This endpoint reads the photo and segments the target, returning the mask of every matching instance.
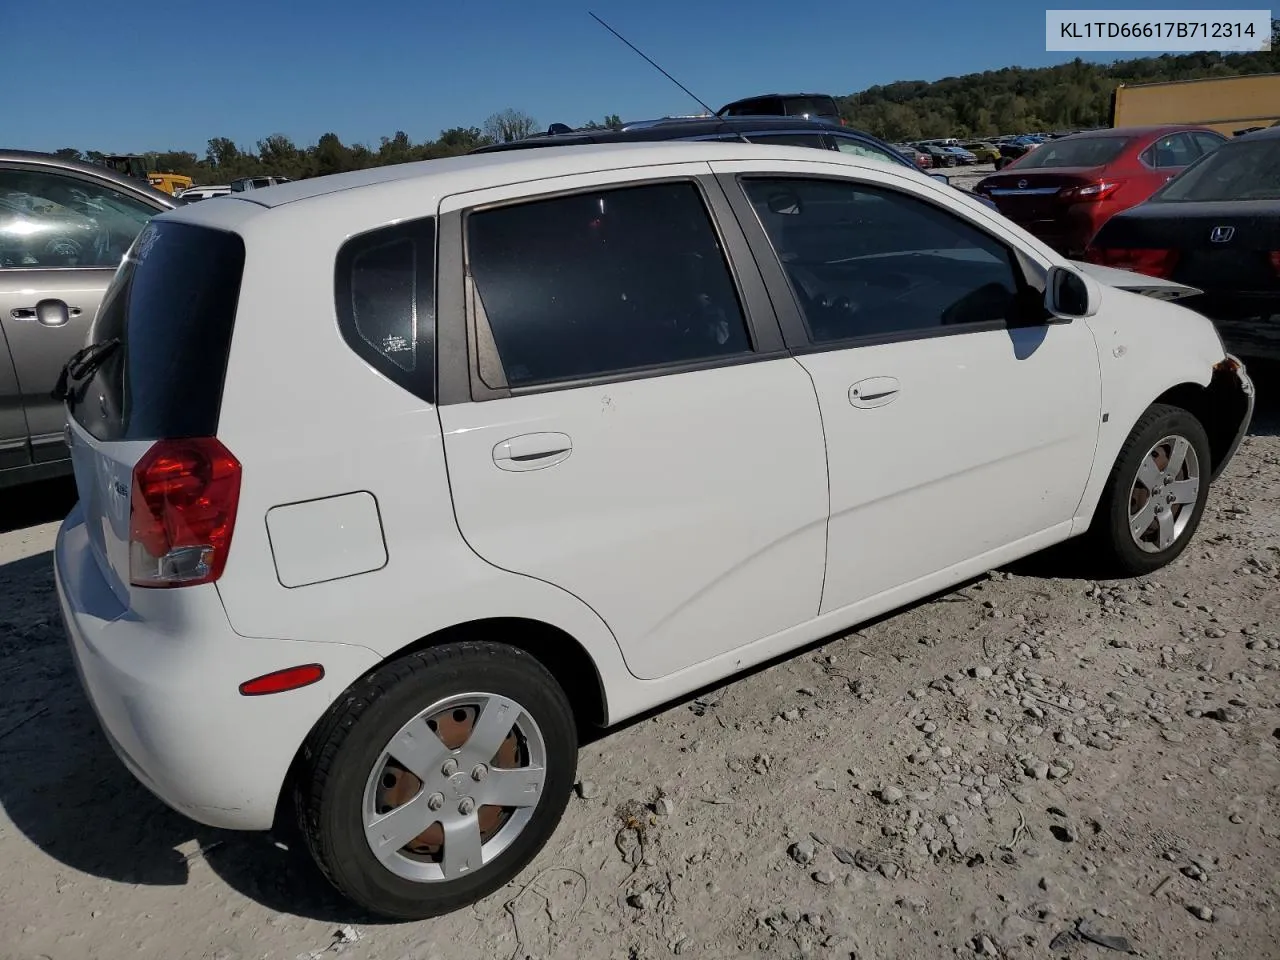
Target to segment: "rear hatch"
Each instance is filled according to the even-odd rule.
[[[1064,191],[1098,182],[1103,179],[1103,167],[1081,167],[1019,170],[1014,166],[1003,172],[985,178],[978,186],[977,191],[990,197],[1006,217],[1020,224],[1027,224],[1054,219],[1061,214],[1064,206]]]
[[[68,431],[77,488],[92,550],[107,582],[127,608],[132,582],[150,561],[131,542],[138,533],[148,543],[177,544],[192,532],[210,533],[210,490],[225,480],[228,464],[210,453],[216,428],[244,260],[244,245],[238,234],[160,218],[145,227],[119,267],[90,329],[87,346],[64,370]],[[140,484],[154,505],[158,496],[166,505],[187,504],[163,516],[156,512],[141,518],[135,507]],[[140,461],[151,475],[134,476]],[[181,442],[165,450],[160,440]]]

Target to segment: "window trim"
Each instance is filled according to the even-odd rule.
[[[781,170],[723,173],[717,176],[768,286],[790,351],[796,356],[862,347],[992,331],[1048,326],[1056,322],[1042,307],[1045,286],[1044,273],[1026,253],[982,224],[961,215],[923,195],[889,183],[852,176]],[[1031,308],[1032,296],[1040,304],[1037,321],[1015,322],[1004,320],[881,334],[871,334],[837,340],[817,341],[811,337],[803,308],[767,233],[757,217],[743,185],[743,180],[780,178],[838,183],[898,194],[928,205],[942,214],[957,219],[981,233],[1006,251],[1018,287],[1017,298]]]
[[[98,178],[79,170],[73,170],[50,163],[2,161],[0,165],[0,172],[15,171],[44,174],[68,179],[115,192],[137,202],[141,205],[154,208],[152,218],[177,207],[161,205],[146,194],[106,178]],[[118,263],[113,265],[73,266],[50,266],[26,265],[15,267],[0,266],[0,277],[11,276],[21,272],[38,272],[51,274],[66,273],[83,273],[87,271],[109,271],[113,273],[119,267]],[[149,218],[139,229],[139,235],[150,221]]]
[[[680,175],[643,177],[549,190],[466,207],[440,216],[439,284],[437,288],[437,360],[440,374],[438,404],[479,402],[617,383],[779,359],[789,355],[768,288],[719,184],[712,175]],[[749,352],[722,357],[651,365],[606,374],[513,387],[505,384],[505,373],[486,316],[472,307],[472,280],[468,261],[466,223],[470,213],[583,194],[684,182],[695,186],[719,243],[753,348]],[[503,372],[504,385],[495,387],[481,375],[481,366]]]
[[[333,296],[338,332],[347,348],[371,370],[427,403],[436,405],[439,344],[439,297],[436,265],[439,259],[440,231],[436,216],[430,215],[360,232],[345,239],[335,255]],[[385,245],[406,238],[415,242],[415,311],[417,321],[413,346],[417,363],[413,371],[407,371],[391,362],[361,336],[351,309],[351,270],[357,256],[371,248]],[[434,308],[427,317],[422,307],[422,290],[430,290],[429,299]],[[430,244],[425,243],[427,230],[433,231]]]

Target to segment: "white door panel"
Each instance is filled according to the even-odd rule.
[[[827,439],[832,507],[823,613],[863,600],[1071,519],[1091,470],[1101,400],[1096,349],[1086,324],[1066,324],[1012,330],[993,330],[809,354],[800,358],[817,385]],[[850,388],[871,381],[856,393]]]
[[[440,407],[458,525],[475,552],[497,566],[554,583],[589,603],[614,632],[630,669],[642,679],[658,678],[811,619],[819,610],[825,554],[828,499],[824,443],[812,383],[797,361],[785,358],[693,372]]]

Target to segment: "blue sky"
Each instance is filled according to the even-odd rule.
[[[839,95],[900,79],[932,79],[1012,65],[1035,66],[1068,61],[1071,55],[1044,52],[1044,6],[1013,0],[914,0],[892,3],[780,2],[776,0],[651,0],[641,3],[607,0],[445,3],[401,0],[187,3],[104,4],[99,0],[0,3],[0,33],[9,45],[29,42],[30,68],[11,84],[0,111],[4,146],[44,150],[70,146],[107,152],[188,149],[202,155],[208,138],[227,135],[246,148],[275,131],[306,145],[331,130],[345,142],[371,143],[402,128],[417,142],[453,126],[479,126],[487,115],[510,106],[526,111],[542,126],[554,121],[576,124],[614,112],[629,120],[698,110],[695,103],[587,16],[592,9],[715,108],[739,96],[776,90],[824,91]],[[1159,5],[1138,1],[1122,4],[1129,9]]]

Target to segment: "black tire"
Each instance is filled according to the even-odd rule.
[[[438,916],[477,902],[510,881],[543,847],[559,823],[576,778],[577,732],[570,704],[558,683],[534,657],[509,646],[485,642],[460,642],[424,650],[385,664],[352,686],[335,704],[306,741],[294,793],[298,822],[310,853],[324,875],[343,894],[368,912],[397,920],[415,920]],[[421,711],[446,698],[476,692],[513,698],[536,723],[545,745],[545,781],[529,822],[493,861],[455,879],[420,881],[406,879],[388,869],[371,851],[364,832],[364,789],[390,738]]]
[[[1208,495],[1212,468],[1208,438],[1201,423],[1187,410],[1169,405],[1157,404],[1150,407],[1137,422],[1122,446],[1102,494],[1089,533],[1091,563],[1102,575],[1137,576],[1148,574],[1171,563],[1184,551],[1194,536],[1202,517]],[[1199,467],[1199,487],[1190,518],[1170,546],[1159,551],[1148,551],[1139,547],[1130,531],[1130,494],[1141,466],[1157,443],[1170,436],[1185,438],[1194,450]]]

